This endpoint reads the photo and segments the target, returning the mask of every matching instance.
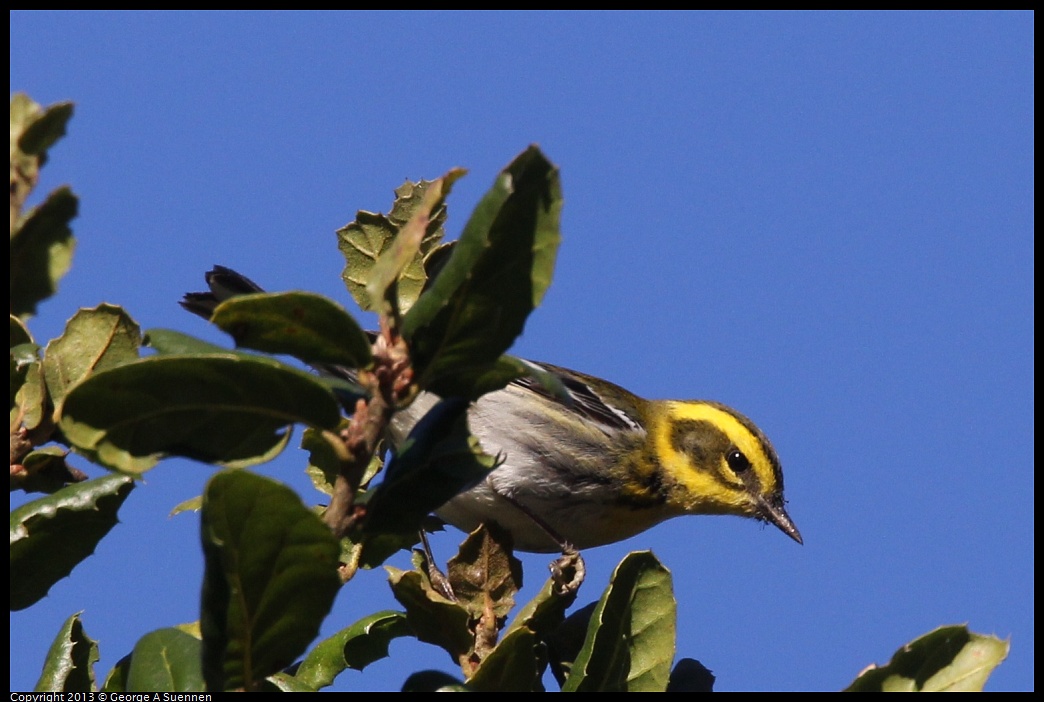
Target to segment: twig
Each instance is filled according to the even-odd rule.
[[[348,533],[363,515],[363,510],[354,508],[354,497],[359,488],[366,469],[396,409],[413,391],[413,374],[407,346],[395,327],[382,316],[380,322],[380,332],[373,345],[374,366],[372,371],[360,371],[357,381],[371,392],[369,400],[359,399],[348,427],[341,433],[340,438],[346,450],[339,474],[335,480],[331,502],[324,515],[324,521],[339,539]]]

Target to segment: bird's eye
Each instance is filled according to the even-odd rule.
[[[726,460],[729,467],[735,474],[740,475],[751,469],[751,463],[747,458],[739,449],[733,448],[728,451],[726,455]]]

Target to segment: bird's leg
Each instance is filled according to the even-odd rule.
[[[422,528],[419,533],[427,561],[427,574],[434,589],[449,600],[454,602],[458,600],[446,575],[439,570],[431,550],[425,531]]]
[[[586,576],[586,566],[580,553],[573,545],[558,534],[550,525],[511,496],[498,492],[497,494],[509,502],[522,512],[552,539],[559,546],[562,555],[550,564],[549,568],[551,572],[556,594],[563,596],[576,593]]]

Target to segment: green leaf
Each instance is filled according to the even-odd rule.
[[[230,349],[210,343],[181,332],[159,328],[145,331],[143,343],[162,355],[181,356],[211,356],[215,355],[226,356],[233,355],[250,360],[267,363],[272,366],[294,371],[298,369],[273,357],[260,355],[234,349]],[[338,398],[343,407],[353,408],[357,400],[368,398],[368,393],[362,387],[342,377],[325,374],[310,377],[327,388]]]
[[[317,689],[304,684],[294,676],[290,675],[285,672],[279,672],[267,677],[259,689],[260,692],[269,692],[273,691],[286,692],[317,692]]]
[[[317,644],[308,654],[298,668],[294,677],[302,684],[317,690],[331,685],[336,677],[346,668],[353,668],[361,671],[372,662],[388,656],[388,646],[393,639],[413,635],[403,612],[383,611],[368,616]]]
[[[470,691],[462,682],[450,675],[440,671],[426,670],[411,674],[403,685],[402,692],[466,692]]]
[[[31,211],[19,222],[10,242],[10,271],[11,313],[23,317],[35,314],[37,305],[57,292],[58,282],[70,268],[75,242],[69,224],[78,214],[78,200],[68,187],[62,187],[51,193],[45,201]]]
[[[966,626],[943,626],[922,636],[897,650],[888,664],[880,667],[872,666],[860,674],[846,691],[981,691],[990,674],[1007,656],[1011,644],[993,636],[981,635],[969,631]]]
[[[562,594],[554,579],[549,578],[538,593],[516,613],[515,618],[505,631],[505,636],[517,628],[524,627],[536,633],[541,640],[545,640],[561,625],[565,618],[565,611],[575,602],[577,591],[573,588]],[[578,642],[569,660],[573,659],[580,646]]]
[[[289,436],[289,426],[298,423],[329,429],[337,427],[340,417],[338,404],[332,393],[311,375],[263,360],[229,353],[224,355],[151,357],[91,376],[70,390],[61,409],[60,427],[72,444],[102,464],[127,473],[138,474],[152,467],[164,455],[177,455],[236,467],[268,460],[283,449]]]
[[[16,478],[16,473],[12,472],[12,485],[26,492],[36,492],[53,493],[71,483],[81,482],[87,478],[81,473],[71,468],[66,461],[68,450],[52,445],[33,450],[22,459],[23,473]]]
[[[400,551],[409,551],[420,542],[419,531],[394,534],[387,533],[378,535],[364,534],[362,539],[358,542],[352,541],[352,534],[342,540],[342,562],[350,562],[344,557],[345,549],[350,549],[355,554],[354,558],[360,568],[371,569],[381,566],[392,556]],[[440,520],[432,515],[423,521],[421,528],[430,533],[442,529],[431,526],[431,522],[441,524]]]
[[[202,636],[199,620],[175,625],[173,628],[201,640]]]
[[[713,673],[697,660],[690,658],[682,658],[675,666],[671,673],[666,692],[712,692],[715,679]]]
[[[72,118],[74,106],[71,102],[55,103],[49,106],[28,123],[18,140],[18,147],[24,154],[45,158],[47,150],[65,135],[67,122]]]
[[[380,300],[372,300],[367,290],[375,265],[383,253],[389,248],[402,227],[410,220],[423,202],[432,181],[421,181],[416,183],[406,182],[395,191],[396,197],[391,213],[387,216],[359,210],[356,220],[337,231],[340,249],[347,262],[342,277],[350,293],[362,309],[375,312],[380,306]],[[431,214],[417,254],[403,270],[397,285],[399,310],[407,311],[420,295],[426,280],[426,276],[422,258],[438,244],[443,235],[442,226],[447,216],[444,203]]]
[[[49,415],[50,402],[46,390],[39,347],[28,338],[28,332],[16,317],[11,316],[10,381],[10,425],[14,430],[23,425],[28,431],[37,428]]]
[[[456,495],[484,478],[496,465],[496,459],[483,453],[477,440],[467,431],[467,402],[455,399],[440,401],[418,422],[387,467],[384,479],[367,503],[368,512],[364,527],[367,534],[416,532],[426,516]]]
[[[309,456],[306,472],[315,488],[327,496],[332,496],[335,481],[340,471],[341,462],[334,447],[332,447],[323,432],[308,427],[303,433],[301,443],[301,448],[307,451]]]
[[[569,402],[573,401],[559,378],[532,363],[505,353],[492,363],[461,368],[457,373],[454,381],[467,389],[473,399],[477,397],[503,388],[513,381],[520,378],[532,378],[542,390],[554,397],[562,398]]]
[[[196,512],[202,510],[202,504],[203,498],[201,494],[183,501],[174,506],[168,516],[172,517],[187,511]]]
[[[465,173],[459,168],[430,183],[425,184],[423,195],[419,202],[410,207],[410,216],[378,258],[369,273],[366,289],[367,297],[382,315],[399,318],[398,282],[409,268],[415,270],[422,257],[421,247],[428,237],[432,226],[439,226],[440,215],[445,215],[444,201],[454,182]]]
[[[477,397],[478,392],[471,377],[482,374],[499,359],[521,332],[529,312],[537,306],[550,284],[559,240],[559,218],[562,202],[558,172],[536,147],[528,148],[505,169],[477,207],[437,277],[408,312],[403,323],[403,334],[409,343],[420,385],[443,396]]]
[[[13,314],[9,315],[10,321],[10,346],[13,350],[17,346],[25,344],[32,344],[33,340],[32,336],[24,322]]]
[[[380,305],[380,300],[371,300],[367,288],[372,270],[380,256],[391,244],[399,230],[399,226],[382,214],[359,210],[356,215],[356,219],[338,230],[339,247],[346,260],[346,265],[342,274],[342,278],[348,290],[361,309],[368,311],[376,311]],[[414,289],[417,296],[424,283],[423,277],[414,272],[401,280],[400,291]]]
[[[540,675],[541,671],[535,651],[539,641],[533,632],[525,628],[518,628],[506,635],[480,664],[476,671],[466,682],[468,689],[481,692],[541,691],[540,684]]]
[[[11,96],[10,123],[11,190],[12,215],[16,213],[36,183],[40,168],[47,162],[47,150],[64,135],[66,124],[71,117],[73,109],[72,103],[58,103],[45,109],[24,94],[18,93]],[[12,221],[12,238],[16,232]]]
[[[39,679],[34,689],[37,692],[92,692],[95,688],[95,677],[93,667],[99,658],[97,642],[89,638],[84,631],[79,613],[73,615],[63,623],[49,650]]]
[[[77,564],[93,553],[96,545],[117,522],[117,511],[133,488],[133,481],[126,476],[111,475],[65,487],[51,495],[27,503],[12,511],[10,518],[10,610],[20,610],[30,606],[45,596],[54,583],[68,575]]]
[[[572,667],[562,691],[665,691],[674,654],[676,606],[672,590],[670,574],[649,551],[629,553],[615,570],[610,583],[593,611],[584,644]]]
[[[144,334],[143,343],[163,355],[225,355],[236,354],[246,358],[261,358],[256,355],[232,350],[197,338],[187,334],[169,329],[156,328],[147,330]],[[274,363],[276,359],[271,359]]]
[[[175,628],[165,628],[146,634],[136,643],[131,658],[125,686],[127,692],[201,692],[205,690],[201,667],[202,641]]]
[[[131,655],[129,654],[119,660],[110,671],[106,677],[100,690],[107,693],[118,692],[127,692],[126,682],[129,671]]]
[[[383,611],[368,616],[346,629],[343,639],[343,657],[349,667],[361,671],[369,664],[387,656],[390,642],[394,639],[414,635],[408,624],[405,613],[396,611]]]
[[[43,363],[48,390],[57,406],[70,387],[95,374],[137,359],[141,340],[140,328],[120,307],[103,304],[93,309],[81,309],[69,320],[62,335],[50,342],[46,348]]]
[[[350,419],[342,418],[339,427],[331,433],[309,428],[302,433],[301,448],[308,452],[308,464],[305,471],[317,490],[328,496],[333,495],[334,485],[341,468],[341,460],[338,455],[338,447],[333,444],[342,440],[338,437],[350,424]],[[371,480],[379,473],[383,466],[381,451],[373,455],[359,482],[360,488],[366,488]],[[357,502],[366,494],[365,490],[359,490],[356,495]]]
[[[15,406],[12,410],[12,419],[20,418],[23,426],[30,431],[40,427],[50,420],[50,398],[47,392],[42,363],[33,363],[26,367],[24,379],[15,396]]]
[[[276,673],[294,661],[315,637],[340,587],[337,541],[319,518],[289,488],[246,471],[225,471],[214,476],[205,490],[201,521],[205,567],[201,619],[204,676],[208,690],[253,689],[267,676]]]
[[[411,220],[422,206],[434,181],[423,180],[415,182],[407,181],[394,190],[395,198],[392,208],[388,215],[388,219],[397,226],[401,228]],[[445,203],[439,209],[431,218],[428,236],[423,239],[420,250],[421,255],[426,255],[440,244],[444,233],[441,228],[447,216]],[[466,169],[454,168],[445,177],[452,177],[455,182],[466,174]]]
[[[325,297],[308,292],[287,292],[283,293],[260,293],[233,297],[219,304],[210,320],[232,336],[237,346],[250,348],[270,353],[291,355],[308,363],[325,363],[340,364],[353,368],[366,368],[372,363],[371,344],[366,334],[344,308]]]
[[[447,261],[449,260],[456,243],[455,241],[441,243],[429,251],[424,257],[424,273],[427,279],[424,288],[425,290],[438,275]]]
[[[549,661],[553,673],[560,687],[564,685],[584,643],[591,623],[591,618],[599,602],[592,602],[574,611],[556,627],[546,632],[543,638],[548,644]]]
[[[10,130],[13,146],[17,147],[18,140],[28,127],[39,118],[43,111],[41,106],[24,93],[19,92],[12,95],[10,102]]]
[[[10,346],[10,354],[12,365],[12,369],[23,369],[31,364],[39,362],[39,355],[40,349],[36,344],[28,342]]]

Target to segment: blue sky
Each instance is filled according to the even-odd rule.
[[[74,268],[30,327],[40,341],[55,337],[78,306],[120,303],[146,328],[167,326],[218,341],[221,337],[175,304],[215,262],[237,268],[272,290],[308,289],[348,302],[333,232],[361,209],[387,211],[397,185],[462,166],[471,172],[451,194],[449,231],[454,236],[499,169],[534,141],[561,169],[565,202],[555,281],[514,352],[608,378],[646,397],[719,399],[752,417],[772,439],[784,462],[788,508],[806,541],[801,547],[777,532],[737,518],[693,517],[670,521],[626,542],[590,551],[581,603],[596,599],[614,566],[627,551],[651,548],[672,572],[679,605],[679,655],[698,658],[716,673],[718,690],[835,690],[909,640],[940,625],[958,623],[1011,639],[1011,655],[992,676],[988,690],[1034,689],[1033,22],[1032,14],[348,13],[16,13],[11,14],[11,86],[44,104],[71,99],[78,105],[67,138],[52,151],[40,190],[69,182],[81,198]],[[11,615],[11,690],[30,690],[60,622],[78,610],[102,650],[99,678],[152,629],[197,619],[201,566],[197,515],[166,516],[173,505],[200,493],[210,468],[170,459],[149,473],[96,553],[34,608]],[[339,690],[396,690],[412,670],[455,668],[440,649],[399,641],[387,660],[337,679]],[[341,593],[324,635],[379,609],[396,607],[382,572],[366,572]],[[304,458],[293,448],[263,470],[319,502],[300,471]],[[547,556],[525,556],[528,596],[545,580]],[[435,550],[449,557],[461,535],[453,531],[434,540]]]

